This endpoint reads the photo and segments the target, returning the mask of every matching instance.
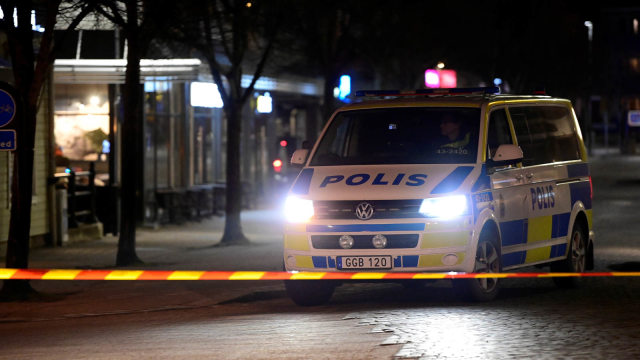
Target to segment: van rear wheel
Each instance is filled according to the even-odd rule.
[[[551,264],[551,272],[572,272],[580,273],[586,271],[587,253],[587,239],[583,227],[578,223],[576,223],[572,230],[567,258],[558,262]],[[579,277],[552,277],[556,285],[563,288],[572,288],[578,286],[580,282]]]
[[[499,273],[501,269],[501,259],[498,244],[498,240],[497,235],[493,232],[488,232],[482,234],[477,247],[473,273]],[[489,301],[494,299],[497,295],[499,291],[499,285],[498,278],[487,277],[472,279],[459,279],[452,282],[457,293],[470,300],[475,301]]]

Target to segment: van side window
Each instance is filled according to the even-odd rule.
[[[499,109],[491,113],[489,119],[489,125],[487,137],[487,144],[488,158],[492,159],[499,145],[506,144],[513,144],[505,109]]]
[[[563,161],[580,159],[580,155],[577,134],[572,118],[567,108],[559,106],[534,106],[530,107],[513,107],[509,109],[518,141],[524,156],[523,165],[528,166]]]
[[[544,118],[548,123],[549,136],[553,141],[550,143],[551,147],[551,153],[554,161],[562,161],[577,160],[581,159],[578,135],[573,118],[569,109],[562,107],[554,107],[550,106],[541,108]]]

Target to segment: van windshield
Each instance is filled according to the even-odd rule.
[[[337,115],[323,136],[310,163],[311,166],[383,164],[415,164],[476,163],[480,114],[480,108],[407,107],[343,111]]]

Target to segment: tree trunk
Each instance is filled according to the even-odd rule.
[[[15,154],[14,159],[12,186],[11,217],[10,224],[6,263],[8,268],[19,268],[24,269],[28,267],[30,231],[31,201],[27,201],[22,199],[31,199],[32,195],[32,183],[31,178],[33,174],[29,170],[33,168],[34,158],[34,152],[32,148],[21,149],[20,154]],[[21,141],[27,142],[28,133],[18,139]]]
[[[241,130],[241,106],[235,98],[226,113],[227,117],[227,149],[226,172],[226,201],[225,208],[226,212],[225,223],[225,228],[221,243],[225,245],[250,243],[242,231],[240,214],[242,209],[242,186],[240,176],[240,152]]]
[[[326,124],[336,108],[334,93],[334,89],[338,78],[337,71],[330,65],[331,69],[326,69],[325,72],[323,92],[322,117],[322,125]]]
[[[35,132],[24,132],[29,126],[20,125],[21,135],[17,143],[20,149],[14,156],[11,209],[9,236],[7,246],[6,268],[28,269],[28,264],[30,245],[30,237],[32,184],[34,157],[33,145],[28,145],[34,143]],[[1,292],[3,297],[8,297],[22,299],[27,297],[34,292],[28,280],[5,280]],[[33,121],[35,124],[35,114],[33,114],[34,119],[14,119],[25,123]]]
[[[9,235],[7,247],[6,268],[28,269],[28,264],[30,245],[30,232],[33,188],[32,184],[33,180],[34,151],[37,110],[36,102],[28,98],[30,92],[28,87],[16,96],[20,99],[29,99],[25,101],[18,101],[16,108],[15,127],[17,134],[17,150],[14,154],[13,176],[11,188],[12,196]],[[25,298],[33,291],[28,280],[11,280],[4,282],[2,291],[3,295],[18,298]],[[25,79],[33,78],[33,72],[25,74]]]
[[[140,171],[142,165],[140,160],[141,156],[141,143],[140,136],[142,129],[140,111],[140,54],[139,29],[135,20],[128,23],[127,36],[128,44],[127,65],[123,95],[124,107],[124,117],[122,127],[122,167],[121,196],[121,225],[116,262],[116,266],[125,266],[142,263],[136,252],[136,224],[139,207],[139,198],[141,194],[137,191],[141,180]],[[136,1],[127,1],[127,19],[137,19]]]
[[[32,207],[34,151],[38,99],[40,94],[41,84],[35,84],[33,41],[31,30],[23,27],[16,29],[15,35],[9,39],[12,50],[13,70],[16,86],[16,113],[13,123],[16,133],[16,150],[14,157],[13,175],[11,187],[12,194],[9,231],[6,256],[6,268],[28,268],[30,244],[31,211]],[[28,280],[4,281],[2,292],[3,296],[22,298],[33,292]],[[19,9],[18,13],[20,24],[25,23],[28,13],[23,9]]]

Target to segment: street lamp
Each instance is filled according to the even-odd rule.
[[[587,27],[588,31],[588,36],[589,42],[591,42],[593,37],[593,23],[590,21],[588,20],[584,22],[584,25]]]

